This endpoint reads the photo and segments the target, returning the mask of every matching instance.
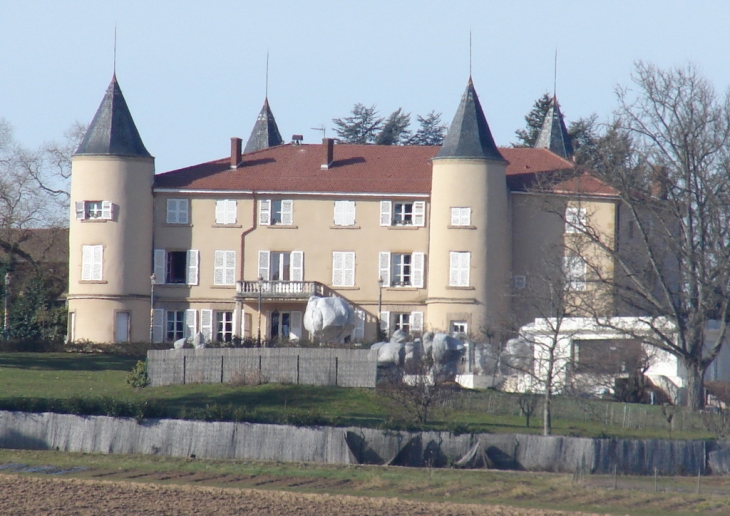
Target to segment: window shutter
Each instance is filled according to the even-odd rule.
[[[216,250],[214,254],[214,285],[224,285],[225,279],[226,251]]]
[[[225,258],[225,268],[224,283],[227,285],[235,285],[235,275],[236,255],[235,251],[230,251],[226,251]]]
[[[109,201],[102,201],[102,213],[101,218],[107,220],[112,220],[112,203]]]
[[[355,313],[356,324],[352,334],[352,340],[356,342],[362,341],[364,338],[365,312],[363,310],[357,309]]]
[[[333,260],[332,271],[333,269],[332,284],[334,286],[344,286],[344,277],[344,253],[340,252],[333,252]]]
[[[163,342],[163,338],[164,334],[163,330],[164,324],[164,309],[154,309],[153,314],[153,323],[152,336],[153,342],[158,343]]]
[[[391,260],[390,252],[379,252],[379,278],[382,279],[383,286],[391,286],[390,272],[390,268]]]
[[[193,337],[197,332],[197,324],[196,309],[185,309],[184,326],[184,330],[183,337],[187,339]]]
[[[189,285],[198,285],[199,279],[199,250],[187,250],[187,274],[186,283]]]
[[[459,286],[459,272],[460,260],[459,253],[455,252],[450,252],[450,265],[449,282],[449,286]]]
[[[390,319],[390,311],[380,311],[380,328],[385,336],[386,341],[389,335]]]
[[[237,224],[237,200],[226,200],[226,212],[225,219],[227,224]]]
[[[346,225],[345,218],[345,201],[334,201],[334,226],[342,226]]]
[[[163,249],[154,249],[154,270],[155,284],[165,284],[166,280],[166,251]]]
[[[471,224],[471,207],[461,208],[461,220],[460,222],[462,226],[470,226]]]
[[[259,225],[271,225],[271,200],[259,200]]]
[[[343,278],[344,286],[349,286],[351,287],[355,285],[355,252],[345,252],[343,258]]]
[[[392,205],[391,201],[380,201],[380,226],[392,226]]]
[[[81,220],[85,220],[86,218],[85,202],[83,201],[78,201],[76,202],[75,203],[75,209],[76,219]]]
[[[412,286],[419,288],[423,288],[424,284],[424,274],[425,258],[424,253],[418,252],[416,253],[412,253],[412,276],[411,280]]]
[[[293,225],[293,200],[281,200],[281,206],[282,214],[281,212],[282,225]]]
[[[417,201],[413,203],[413,226],[425,226],[425,201]]]
[[[413,333],[417,332],[419,333],[423,332],[423,312],[417,311],[411,312],[411,332]]]
[[[461,225],[461,209],[456,207],[452,207],[451,210],[451,220],[450,225],[453,226],[457,226]]]
[[[303,281],[303,251],[294,251],[291,253],[290,272],[290,277],[292,281]]]
[[[170,224],[171,223],[177,223],[177,199],[167,199],[166,204],[166,223]]]
[[[258,258],[258,277],[268,282],[270,278],[270,251],[259,251]]]
[[[204,336],[206,341],[208,342],[213,340],[213,310],[207,309],[202,309],[200,312],[200,318],[201,332]]]
[[[103,278],[103,248],[102,244],[97,246],[93,246],[93,270],[92,274],[93,276],[92,280],[101,281]]]
[[[217,200],[215,210],[215,224],[226,224],[226,206],[227,200]]]
[[[464,252],[460,253],[461,257],[460,272],[460,286],[470,286],[470,252]]]
[[[355,225],[355,201],[345,201],[345,225],[350,226]]]
[[[81,279],[85,281],[91,280],[93,276],[93,246],[82,246],[82,275]]]
[[[290,313],[290,340],[301,340],[302,336],[302,311],[294,311]]]
[[[189,224],[189,201],[186,199],[178,199],[178,223],[183,224]]]

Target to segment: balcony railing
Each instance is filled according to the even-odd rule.
[[[324,285],[318,282],[292,281],[244,281],[237,284],[237,297],[245,299],[257,299],[260,295],[262,299],[306,299],[312,296],[324,296]]]

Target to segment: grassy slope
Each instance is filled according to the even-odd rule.
[[[176,413],[215,404],[246,408],[249,413],[282,417],[302,414],[321,416],[341,425],[385,426],[398,419],[402,412],[372,390],[290,385],[235,386],[230,384],[219,384],[172,386],[135,390],[126,385],[126,377],[138,359],[110,355],[57,353],[0,353],[0,400],[19,397],[58,398],[106,396],[125,401],[159,400]],[[533,416],[532,428],[525,428],[524,418],[520,416],[515,396],[496,393],[463,392],[449,404],[449,409],[435,413],[431,428],[479,432],[540,433],[540,411]],[[640,408],[653,417],[653,425],[645,423],[637,428],[624,428],[621,424],[607,425],[605,417],[609,410],[618,414],[610,420],[620,423],[623,405],[600,402],[584,402],[573,400],[557,400],[554,421],[554,433],[568,435],[667,438],[666,427],[661,426],[661,415],[658,407]],[[704,438],[712,436],[698,429],[695,423],[674,430],[672,438]]]

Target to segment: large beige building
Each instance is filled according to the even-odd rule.
[[[117,82],[114,78],[73,160],[70,232],[69,339],[98,341],[172,341],[201,332],[210,340],[228,341],[235,338],[309,339],[302,320],[309,296],[342,296],[356,309],[357,322],[352,341],[376,341],[378,323],[387,334],[398,328],[413,333],[434,330],[467,332],[477,338],[504,332],[509,325],[523,324],[545,314],[519,296],[544,272],[546,257],[559,252],[573,225],[589,218],[611,235],[617,234],[617,199],[610,190],[589,178],[567,180],[546,199],[530,189],[541,178],[572,171],[559,112],[551,113],[543,131],[541,148],[497,148],[471,79],[466,88],[442,147],[354,145],[324,139],[322,144],[284,143],[266,101],[243,152],[242,139],[232,137],[230,157],[155,175],[154,161],[143,144]],[[580,260],[559,255],[578,291],[585,287],[589,272]]]

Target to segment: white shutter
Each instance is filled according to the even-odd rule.
[[[449,286],[459,286],[459,272],[460,260],[459,253],[455,252],[450,252],[450,257],[449,280]]]
[[[358,342],[362,341],[364,338],[365,312],[363,310],[357,309],[355,312],[355,316],[356,322],[355,327],[353,331],[351,340]]]
[[[184,317],[184,330],[183,337],[187,339],[193,337],[197,332],[197,315],[195,309],[186,309]]]
[[[411,280],[412,286],[419,288],[423,288],[424,284],[424,276],[425,258],[424,253],[418,252],[412,254],[412,276]]]
[[[281,225],[293,225],[293,200],[281,200]]]
[[[380,328],[385,336],[386,341],[389,335],[390,319],[390,311],[380,311]]]
[[[217,200],[215,208],[215,224],[226,224],[226,206],[227,200]]]
[[[332,277],[332,286],[344,286],[344,252],[333,252]]]
[[[166,251],[163,249],[154,249],[154,270],[155,284],[165,284],[166,280]]]
[[[465,286],[465,287],[470,285],[470,252],[461,252],[460,277],[460,286]]]
[[[189,285],[198,285],[199,279],[199,250],[187,250],[187,274],[186,283]]]
[[[83,201],[78,201],[76,202],[75,203],[75,211],[76,219],[81,220],[85,220],[86,218],[85,202]]]
[[[345,215],[344,213],[345,221],[345,225],[350,226],[354,226],[356,221],[355,220],[355,201],[345,201]]]
[[[471,224],[471,208],[469,207],[464,207],[466,208],[461,208],[461,218],[460,225],[465,226],[470,226]]]
[[[415,312],[411,312],[411,333],[419,333],[423,332],[423,312],[417,311],[413,311]]]
[[[269,281],[270,277],[270,251],[259,251],[258,256],[258,277],[263,279],[265,281]]]
[[[470,252],[450,252],[450,267],[449,286],[459,286],[464,287],[469,286],[470,264]]]
[[[200,312],[200,318],[201,332],[204,336],[207,343],[213,340],[213,310],[207,309],[202,309]]]
[[[82,246],[82,274],[81,279],[85,281],[90,281],[93,276],[93,246]]]
[[[451,210],[451,220],[450,225],[453,226],[457,226],[461,225],[461,208],[456,207],[452,207]]]
[[[152,338],[154,343],[159,343],[163,342],[164,336],[164,309],[153,309],[153,319]]]
[[[93,260],[92,279],[100,282],[103,278],[103,248],[102,244],[97,246],[93,246]]]
[[[171,223],[177,223],[177,199],[167,199],[166,204],[166,223],[170,224]]]
[[[294,311],[290,313],[290,340],[301,340],[302,336],[302,312],[298,311]]]
[[[271,225],[271,200],[259,200],[259,225]]]
[[[303,281],[303,251],[292,251],[290,258],[290,277],[292,281]]]
[[[379,252],[379,278],[382,279],[383,286],[391,286],[390,272],[391,258],[390,252]]]
[[[227,200],[226,203],[225,224],[237,224],[237,200]]]
[[[109,201],[102,201],[102,211],[101,218],[105,220],[112,220],[113,216],[112,215],[112,203]]]
[[[189,220],[189,201],[186,199],[178,199],[178,223],[183,224],[188,224]]]
[[[226,285],[234,285],[235,283],[236,252],[231,250],[226,252],[225,259],[225,268],[224,281]]]
[[[392,205],[391,201],[380,201],[380,226],[392,226]]]
[[[355,252],[345,252],[343,259],[343,276],[344,286],[354,287],[355,283]]]
[[[347,225],[345,221],[345,207],[346,201],[334,201],[334,226],[342,226]]]
[[[214,285],[223,285],[225,281],[225,273],[226,255],[226,251],[216,250],[214,253]]]
[[[413,226],[425,226],[425,201],[415,201],[413,204]]]

